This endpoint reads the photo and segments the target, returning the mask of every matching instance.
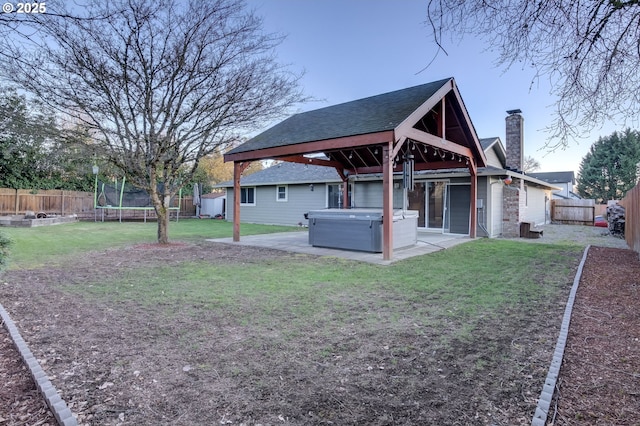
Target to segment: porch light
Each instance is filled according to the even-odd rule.
[[[95,163],[92,167],[92,172],[95,176],[96,175],[99,173],[99,168]]]
[[[513,181],[511,177],[509,176],[507,176],[507,177],[503,179],[503,183],[506,185],[510,185]]]
[[[309,184],[309,188],[312,193],[314,190],[314,184]]]

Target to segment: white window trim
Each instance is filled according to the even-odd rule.
[[[242,206],[254,206],[256,205],[257,191],[255,186],[253,187],[243,187],[241,188],[240,199],[241,197],[240,204]],[[242,189],[249,190],[249,189],[253,189],[254,196],[253,197],[254,202],[252,203],[243,203],[241,193],[242,193]]]
[[[276,185],[276,202],[287,202],[288,200],[288,185]],[[280,187],[284,187],[284,195],[285,195],[284,199],[279,198],[279,189]]]

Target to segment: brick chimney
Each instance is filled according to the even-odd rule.
[[[523,144],[524,140],[523,134],[524,128],[524,119],[519,109],[507,111],[506,124],[505,146],[506,154],[506,167],[521,171],[523,166],[524,148]]]

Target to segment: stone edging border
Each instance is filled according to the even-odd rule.
[[[4,307],[0,303],[0,316],[13,342],[29,370],[38,389],[42,395],[57,421],[58,425],[63,426],[77,426],[77,421],[65,402],[59,395],[57,391],[21,336],[15,324]]]
[[[589,244],[585,249],[574,280],[573,285],[568,298],[565,310],[560,332],[551,363],[532,421],[530,426],[545,426],[547,422],[547,418],[550,406],[554,393],[562,362],[568,334],[571,317],[576,294],[588,252],[591,246]]]

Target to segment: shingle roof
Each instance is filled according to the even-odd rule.
[[[528,173],[527,175],[546,182],[551,183],[564,183],[571,182],[573,185],[575,182],[575,176],[573,171],[564,171],[562,172],[548,172],[532,173]]]
[[[497,137],[492,137],[490,138],[483,138],[479,140],[483,150],[485,151],[492,145],[498,141],[500,139]]]
[[[278,164],[243,177],[241,179],[241,186],[261,185],[286,184],[321,183],[334,181],[341,182],[341,179],[335,168],[331,167],[285,162]],[[216,187],[233,187],[233,181],[225,181],[214,186]]]
[[[442,80],[323,108],[294,115],[230,151],[226,154],[233,154],[256,150],[358,135],[380,132],[394,129],[421,105],[437,92],[442,86],[452,79],[448,78]]]

